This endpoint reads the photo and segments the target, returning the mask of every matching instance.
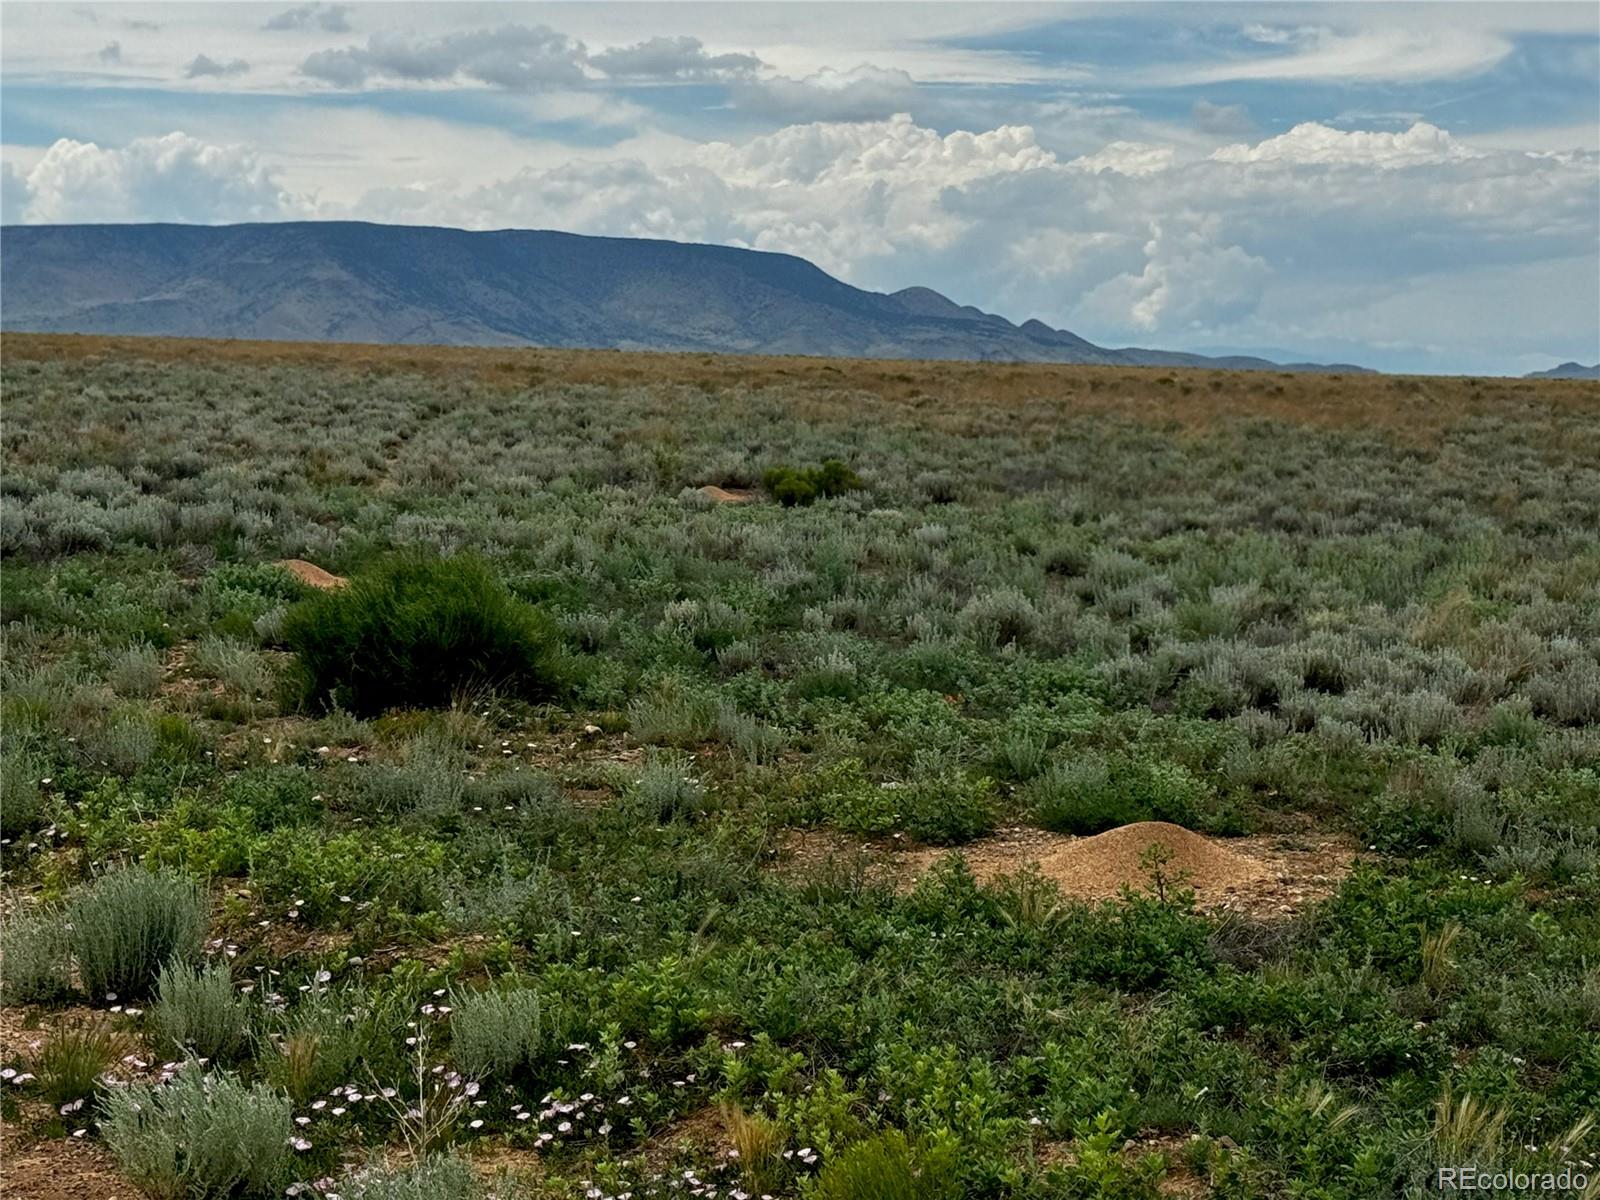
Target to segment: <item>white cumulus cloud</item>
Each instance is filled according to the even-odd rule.
[[[1341,164],[1380,168],[1446,162],[1476,157],[1476,153],[1437,126],[1419,120],[1404,132],[1344,131],[1314,122],[1301,123],[1286,133],[1252,145],[1240,143],[1219,148],[1210,156],[1217,162],[1242,163]]]
[[[251,149],[207,144],[180,131],[160,137],[138,139],[119,149],[66,139],[56,141],[26,175],[14,171],[7,178],[7,221],[16,218],[32,223],[167,221],[206,223],[276,219],[305,211],[305,206],[285,192]]]

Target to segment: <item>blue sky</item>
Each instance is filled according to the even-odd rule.
[[[716,242],[801,254],[855,285],[888,291],[918,283],[1019,321],[1033,316],[1100,342],[1358,361],[1388,369],[1520,373],[1565,359],[1600,360],[1600,5],[1574,4],[348,4],[89,3],[0,5],[0,133],[6,222],[360,219],[483,228],[530,227]]]

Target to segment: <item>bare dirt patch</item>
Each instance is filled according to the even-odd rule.
[[[698,489],[700,493],[719,503],[743,504],[753,501],[756,497],[756,492],[746,489],[725,489],[716,485],[704,485]]]
[[[347,585],[348,580],[344,577],[333,574],[314,564],[302,559],[279,560],[278,564],[309,586],[321,590],[336,589]]]
[[[1303,838],[1274,835],[1232,839],[1211,838],[1167,822],[1140,822],[1084,839],[1030,829],[1010,830],[963,848],[960,852],[975,876],[983,883],[1033,864],[1066,894],[1091,901],[1115,898],[1126,888],[1147,894],[1154,890],[1154,864],[1148,856],[1155,844],[1165,848],[1166,861],[1159,866],[1168,885],[1193,889],[1198,908],[1267,914],[1294,912],[1307,903],[1331,894],[1354,860],[1353,846],[1329,835]],[[947,852],[921,848],[906,855],[915,875],[923,872]]]
[[[855,840],[827,830],[794,831],[781,847],[779,869],[793,878],[815,871],[827,861],[859,864],[868,878],[908,889],[949,854],[958,854],[978,881],[985,884],[1035,865],[1067,895],[1094,902],[1118,897],[1124,887],[1149,895],[1153,886],[1152,869],[1142,860],[1153,842],[1166,846],[1170,856],[1161,868],[1169,886],[1193,889],[1197,907],[1204,911],[1236,911],[1258,916],[1287,915],[1332,894],[1354,863],[1356,847],[1347,839],[1324,833],[1258,835],[1239,838],[1213,838],[1164,822],[1145,822],[1122,827],[1088,838],[1053,833],[1028,826],[1011,826],[959,848],[906,846],[894,840]]]
[[[36,1139],[11,1125],[0,1132],[0,1157],[4,1162],[0,1191],[9,1200],[140,1200],[142,1193],[116,1172],[111,1154],[102,1146],[71,1137]]]

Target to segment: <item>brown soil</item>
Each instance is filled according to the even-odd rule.
[[[297,559],[279,560],[278,565],[286,569],[304,583],[316,589],[324,590],[342,587],[349,583],[345,577],[335,575],[305,560]]]
[[[705,485],[698,489],[701,493],[718,503],[746,503],[755,499],[755,492],[744,489],[727,489],[714,485]]]
[[[111,1154],[101,1145],[79,1138],[41,1138],[11,1123],[0,1126],[0,1195],[10,1200],[140,1200],[141,1192],[117,1173]]]

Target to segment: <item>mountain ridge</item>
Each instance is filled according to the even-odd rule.
[[[5,280],[0,328],[19,331],[414,344],[513,345],[834,356],[1253,369],[1365,371],[1349,364],[1278,363],[1249,356],[1210,357],[1178,351],[1103,347],[1032,318],[1019,325],[921,286],[882,294],[852,287],[798,256],[716,245],[514,229],[487,231],[350,222],[285,222],[226,225],[13,225],[0,229],[0,272]]]
[[[1587,365],[1574,361],[1567,361],[1549,369],[1527,373],[1522,377],[1528,379],[1561,379],[1600,380],[1600,363],[1593,365]]]

